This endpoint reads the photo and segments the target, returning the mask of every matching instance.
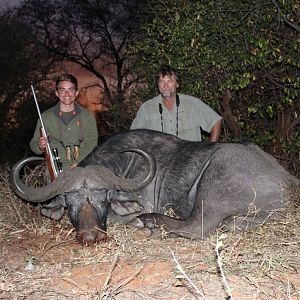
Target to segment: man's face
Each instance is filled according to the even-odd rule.
[[[168,75],[164,76],[160,75],[158,82],[158,87],[160,92],[164,99],[165,98],[167,100],[171,98],[175,95],[176,95],[176,91],[179,85],[174,75]]]
[[[78,92],[74,84],[68,81],[60,81],[56,90],[56,95],[59,99],[61,104],[62,103],[64,105],[73,105],[75,101],[77,96],[78,96]]]

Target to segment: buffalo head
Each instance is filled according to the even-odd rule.
[[[46,185],[41,187],[30,187],[24,184],[20,178],[20,171],[24,166],[33,161],[44,160],[40,157],[29,157],[18,162],[11,168],[10,181],[12,188],[18,196],[27,201],[35,203],[42,203],[59,195],[64,195],[69,218],[76,230],[78,240],[84,244],[90,244],[107,240],[106,227],[108,211],[112,194],[111,191],[121,191],[130,192],[140,190],[149,184],[155,175],[156,167],[155,161],[151,155],[145,151],[135,148],[130,148],[120,152],[133,152],[142,155],[147,161],[149,165],[149,171],[145,178],[139,179],[126,179],[116,175],[114,172],[100,164],[96,165],[90,165],[66,170],[53,181]]]

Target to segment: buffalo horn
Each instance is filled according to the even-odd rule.
[[[149,168],[148,174],[142,180],[139,178],[135,179],[131,179],[123,178],[112,173],[112,171],[106,168],[99,165],[91,165],[84,168],[90,168],[90,171],[88,172],[89,176],[93,182],[97,182],[97,178],[100,177],[105,181],[108,187],[113,189],[126,191],[130,192],[131,191],[135,191],[139,190],[148,185],[156,174],[156,163],[154,158],[151,154],[144,150],[139,148],[128,148],[121,151],[119,153],[126,152],[132,152],[136,153],[140,155],[148,162]]]
[[[69,171],[72,171],[72,175],[63,174],[64,176],[61,175],[52,182],[42,187],[29,187],[23,183],[20,177],[20,171],[24,166],[33,161],[41,161],[45,159],[41,157],[29,157],[24,159],[17,162],[12,168],[10,174],[10,183],[12,188],[17,195],[21,198],[30,202],[38,203],[43,202],[56,196],[63,193],[66,190],[72,185],[72,180],[74,181],[73,173],[76,173],[75,169]]]

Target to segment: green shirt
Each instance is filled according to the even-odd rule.
[[[195,141],[201,141],[201,129],[209,133],[213,127],[222,117],[200,99],[188,95],[178,94],[180,102],[178,108],[175,104],[170,112],[164,105],[162,97],[163,96],[159,95],[150,100],[146,101],[140,108],[136,116],[131,125],[130,129],[150,129],[158,131],[162,131],[176,136],[177,131],[178,129],[178,137],[186,140]],[[162,113],[160,113],[159,104],[162,108]],[[178,122],[177,119],[177,108],[178,110]]]
[[[78,163],[82,160],[95,148],[98,143],[98,134],[96,122],[94,115],[86,109],[78,105],[75,105],[74,116],[67,125],[66,125],[60,115],[59,106],[59,102],[58,104],[42,113],[42,118],[48,137],[51,149],[57,148],[59,157],[63,165],[63,169],[65,169],[73,163]],[[30,143],[31,150],[38,155],[43,153],[39,148],[40,126],[41,128],[40,121],[38,120],[34,134],[34,135]],[[79,155],[77,159],[72,158],[72,152],[75,146],[79,146]],[[67,159],[67,150],[69,145],[71,153],[70,152],[71,159]]]

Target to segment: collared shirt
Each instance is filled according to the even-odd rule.
[[[158,131],[162,131],[176,136],[178,130],[178,137],[186,140],[195,141],[201,141],[201,129],[209,133],[213,127],[222,117],[200,99],[188,95],[178,94],[180,102],[178,108],[175,103],[171,111],[170,111],[164,106],[162,96],[159,95],[150,100],[146,101],[140,108],[136,116],[131,125],[130,129],[150,129]],[[162,112],[160,113],[159,104],[162,108]],[[178,112],[178,118],[176,117]]]
[[[56,148],[57,150],[64,169],[74,163],[78,163],[88,155],[98,144],[98,132],[95,118],[93,114],[83,107],[75,104],[74,116],[67,125],[60,116],[59,103],[58,104],[42,113],[42,117],[45,128],[49,138],[50,146],[52,149]],[[30,143],[31,150],[38,155],[43,153],[39,148],[40,126],[41,128],[40,121],[38,120],[34,134],[34,135]],[[68,159],[67,150],[67,146],[79,146],[79,154],[78,158],[74,158]]]

